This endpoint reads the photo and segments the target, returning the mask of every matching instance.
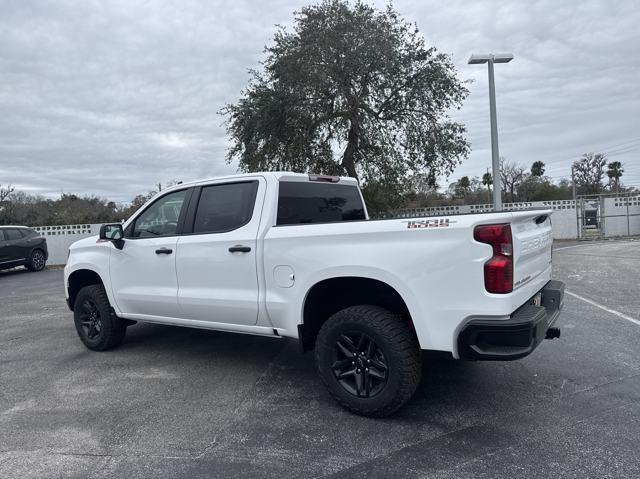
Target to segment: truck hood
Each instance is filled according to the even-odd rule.
[[[95,246],[95,245],[99,238],[99,236],[97,235],[89,237],[85,238],[84,238],[77,241],[72,244],[69,249],[72,250],[80,248],[82,248],[90,246]]]

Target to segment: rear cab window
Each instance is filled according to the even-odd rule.
[[[277,219],[276,225],[292,225],[366,220],[364,204],[357,186],[350,184],[281,181],[279,185]]]

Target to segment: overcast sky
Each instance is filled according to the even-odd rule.
[[[58,1],[0,0],[0,184],[12,183],[20,190],[54,197],[63,192],[98,195],[125,202],[161,181],[194,179],[235,172],[236,165],[225,165],[226,135],[218,110],[226,103],[235,102],[248,79],[247,68],[258,66],[264,46],[271,42],[275,24],[290,25],[293,11],[304,5],[303,1],[222,1],[200,0],[160,1]],[[448,181],[464,175],[481,176],[491,163],[486,65],[466,65],[470,53],[513,52],[515,61],[496,67],[500,153],[509,159],[528,165],[537,159],[547,163],[547,174],[557,179],[570,174],[570,163],[586,151],[607,152],[610,159],[624,162],[623,184],[640,186],[640,1],[571,1],[406,0],[393,2],[403,18],[416,23],[430,45],[451,55],[461,78],[474,80],[464,107],[453,116],[467,126],[473,152]]]

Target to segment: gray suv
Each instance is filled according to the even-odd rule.
[[[31,271],[39,271],[44,269],[48,257],[47,240],[34,230],[23,226],[0,226],[0,270],[7,269],[19,266],[24,266]]]

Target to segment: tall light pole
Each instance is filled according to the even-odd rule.
[[[491,136],[492,158],[493,192],[493,201],[494,211],[502,211],[501,184],[499,158],[499,154],[497,124],[494,73],[494,63],[506,63],[510,61],[514,58],[513,54],[507,53],[501,54],[472,54],[468,61],[468,64],[479,64],[488,63],[489,87],[490,109]]]

